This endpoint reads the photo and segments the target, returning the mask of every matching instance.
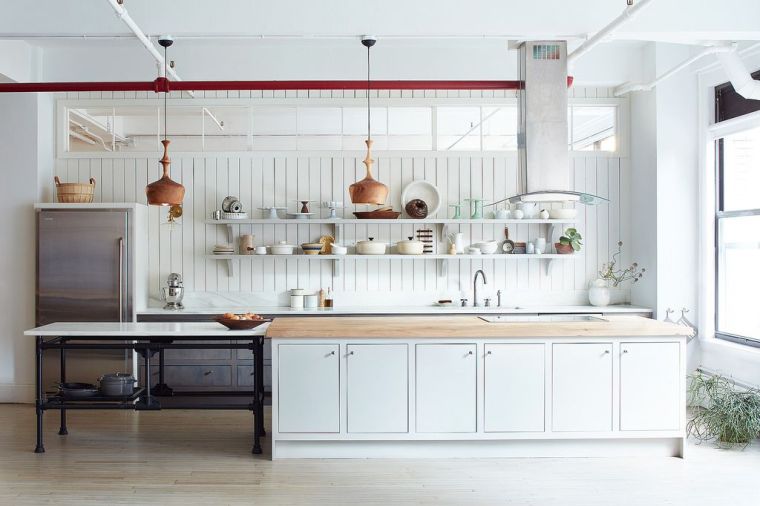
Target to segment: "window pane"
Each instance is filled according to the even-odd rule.
[[[513,106],[505,106],[501,107],[483,107],[483,150],[507,151],[517,149],[517,108]]]
[[[570,149],[576,151],[616,151],[616,106],[572,106],[571,111],[571,119],[570,126],[571,144]]]
[[[367,131],[367,111],[366,107],[345,107],[343,110],[343,135],[359,135],[366,139]],[[372,135],[384,135],[387,131],[387,110],[383,107],[371,107],[371,119]]]
[[[342,112],[340,108],[315,107],[299,107],[297,110],[298,134],[332,135],[341,133],[342,129]]]
[[[438,149],[442,151],[453,150],[480,150],[480,107],[439,107],[437,113],[437,121]]]
[[[207,151],[245,151],[249,149],[248,133],[250,128],[250,110],[246,107],[227,107],[209,106],[200,108],[202,112],[203,130],[203,143],[202,150]],[[199,113],[197,107],[187,107],[188,110],[194,109],[193,114],[183,119],[186,125],[195,120],[195,115]],[[174,132],[174,128],[170,128],[170,132]],[[193,133],[188,132],[192,139]]]
[[[757,268],[760,263],[760,216],[721,218],[719,222],[718,277],[718,331],[751,338],[760,339],[760,313],[757,309],[757,290],[760,279]]]
[[[757,191],[760,186],[760,127],[728,136],[723,139],[723,165],[722,184],[723,196],[722,203],[724,211],[728,211],[752,209],[760,209],[760,196]]]
[[[408,107],[390,107],[388,110],[388,133],[391,135],[430,135],[432,131],[432,112],[430,108]]]
[[[156,106],[115,107],[101,107],[68,109],[69,151],[74,152],[148,151],[159,151],[160,146],[158,140],[159,129],[163,133],[163,116],[159,117],[159,113],[164,110]],[[169,124],[171,129],[174,112],[171,107]]]

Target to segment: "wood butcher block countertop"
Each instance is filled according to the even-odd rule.
[[[534,321],[490,323],[473,316],[400,317],[368,317],[278,318],[271,323],[265,336],[272,338],[304,339],[359,338],[389,338],[408,339],[431,338],[510,338],[533,337],[610,337],[689,336],[692,330],[687,327],[636,316],[607,316],[595,321]]]

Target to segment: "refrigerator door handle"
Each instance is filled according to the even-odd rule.
[[[118,297],[119,323],[123,323],[123,272],[124,250],[124,240],[122,236],[118,240]]]

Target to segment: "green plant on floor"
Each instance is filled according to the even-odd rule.
[[[746,446],[760,434],[760,389],[738,389],[733,381],[720,375],[708,375],[698,372],[690,376],[689,393],[689,404],[693,412],[693,417],[687,424],[687,433],[699,441],[715,441],[719,446],[728,447],[740,445]]]
[[[576,228],[569,228],[565,230],[564,235],[560,237],[559,242],[564,245],[570,245],[574,251],[581,251],[582,241],[581,243],[582,237],[580,233],[579,234]]]

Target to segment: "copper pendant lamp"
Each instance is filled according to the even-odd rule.
[[[163,174],[160,179],[146,186],[146,193],[148,205],[171,206],[178,206],[182,204],[185,192],[184,186],[174,181],[170,178],[169,171],[171,163],[168,152],[170,142],[167,138],[167,98],[168,92],[164,93],[164,140],[161,141],[164,149],[162,158],[159,162],[163,167]],[[166,74],[166,51],[168,47],[172,45],[173,41],[170,36],[163,36],[159,39],[159,43],[164,49],[164,77]]]
[[[353,204],[374,204],[381,205],[385,204],[388,194],[388,187],[384,184],[374,179],[371,171],[374,161],[371,156],[371,150],[373,143],[371,139],[370,85],[370,48],[376,43],[376,39],[372,37],[364,36],[361,41],[363,45],[367,48],[367,104],[368,136],[365,142],[367,147],[367,153],[363,162],[366,168],[366,175],[364,179],[354,183],[349,186],[349,195]]]

